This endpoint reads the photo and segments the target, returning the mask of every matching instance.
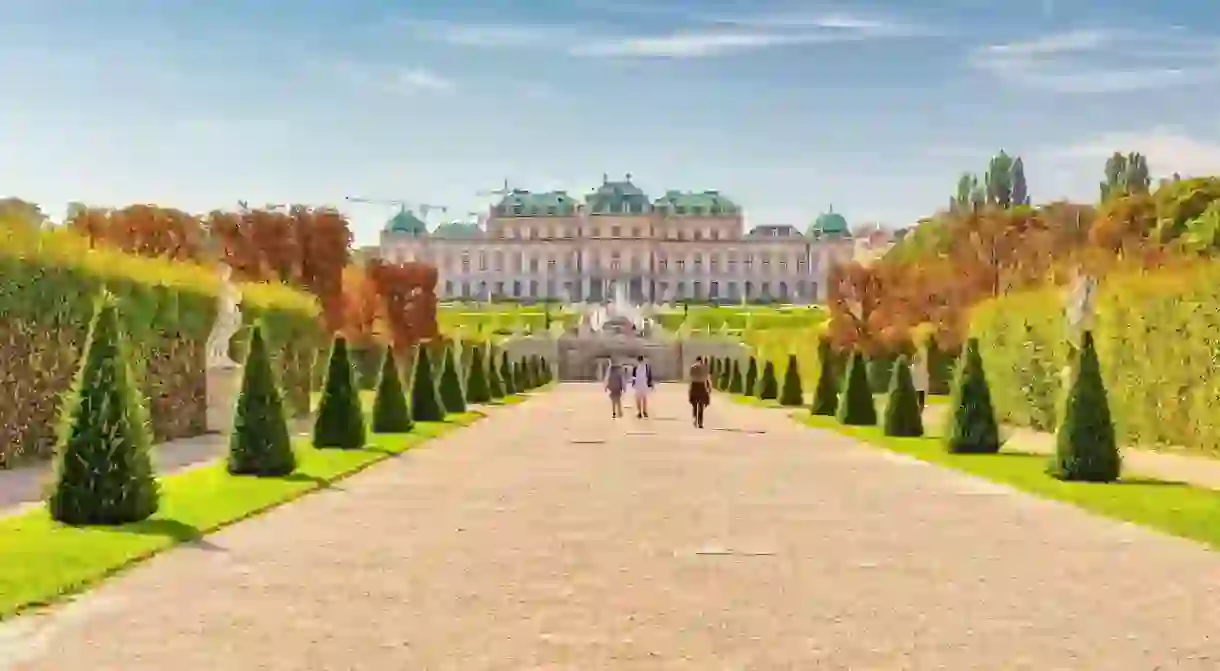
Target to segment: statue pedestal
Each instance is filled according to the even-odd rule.
[[[211,367],[206,372],[207,428],[208,432],[229,433],[233,425],[237,396],[241,388],[242,367]]]

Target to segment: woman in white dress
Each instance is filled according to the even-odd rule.
[[[648,397],[653,384],[650,366],[644,361],[644,357],[640,355],[634,368],[632,384],[637,412],[637,418],[648,418]]]

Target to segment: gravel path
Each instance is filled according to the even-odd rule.
[[[166,553],[70,605],[0,625],[0,658],[12,669],[47,671],[375,670],[460,671],[548,669],[729,670],[832,669],[1089,670],[1220,669],[1220,557],[1194,544],[1093,517],[1071,507],[1029,497],[799,426],[779,414],[716,400],[705,431],[688,425],[680,387],[662,388],[651,420],[613,419],[592,385],[565,386],[279,510],[211,536],[203,544]]]

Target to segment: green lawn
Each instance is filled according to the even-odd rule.
[[[733,395],[733,401],[741,404],[769,408],[780,408],[778,401],[769,400],[765,401],[753,396]],[[947,404],[950,396],[942,395],[929,395],[926,399],[926,406]],[[886,394],[874,394],[877,412],[882,413],[885,407]],[[805,394],[804,407],[812,406],[812,394]],[[727,392],[719,392],[723,395]]]
[[[141,560],[179,543],[195,540],[210,532],[322,488],[378,462],[401,453],[429,439],[468,424],[484,416],[476,411],[450,417],[443,423],[418,423],[411,434],[371,435],[368,447],[354,451],[313,449],[304,438],[295,441],[300,465],[293,475],[283,478],[230,477],[221,462],[161,478],[162,494],[160,511],[147,521],[118,527],[69,527],[53,522],[44,508],[0,520],[0,620],[24,609],[42,605],[78,591]]]

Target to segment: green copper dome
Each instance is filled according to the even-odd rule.
[[[469,239],[482,237],[483,233],[477,224],[468,222],[452,221],[439,226],[432,232],[433,237],[449,239]]]
[[[603,183],[598,189],[586,197],[586,203],[590,214],[644,214],[651,211],[651,203],[649,197],[631,181],[631,175],[627,174],[622,181],[610,181],[607,175],[603,175]]]
[[[665,195],[655,201],[653,205],[656,210],[670,215],[729,216],[737,214],[739,210],[738,205],[718,191],[708,190],[701,192],[685,192],[674,190],[668,190]]]
[[[423,237],[427,235],[427,228],[426,223],[410,211],[403,209],[387,222],[384,230],[388,233],[403,234],[413,237]]]
[[[833,206],[828,211],[818,216],[808,229],[807,236],[815,239],[825,237],[851,237],[851,233],[846,219],[840,214],[833,211]]]

